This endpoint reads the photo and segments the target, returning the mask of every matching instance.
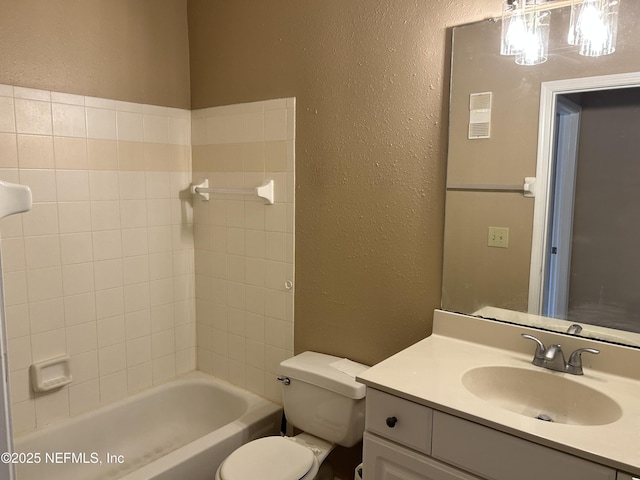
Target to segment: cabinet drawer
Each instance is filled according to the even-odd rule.
[[[430,408],[369,388],[367,391],[365,424],[366,430],[370,431],[419,451],[429,454],[431,450],[431,436],[432,416],[433,412]]]
[[[458,470],[412,450],[400,446],[371,434],[364,433],[363,458],[364,463],[363,478],[368,480],[482,480],[477,477],[472,476]]]
[[[494,480],[538,480],[542,478],[561,478],[565,480],[616,480],[616,470],[546,447],[440,412],[434,412],[433,421],[433,435],[432,456],[480,476]]]

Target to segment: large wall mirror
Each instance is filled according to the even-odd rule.
[[[501,21],[490,20],[454,28],[453,43],[442,309],[566,332],[573,323],[582,326],[581,335],[640,347],[640,72],[640,1],[620,0],[617,49],[613,54],[599,57],[582,57],[576,48],[566,43],[571,7],[550,8],[549,60],[542,64],[530,66],[516,65],[513,57],[500,55]],[[492,92],[489,137],[470,139],[470,100],[473,94]],[[528,194],[524,178],[536,180]]]

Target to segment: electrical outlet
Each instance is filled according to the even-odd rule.
[[[508,248],[509,242],[509,228],[505,227],[488,227],[488,247]]]

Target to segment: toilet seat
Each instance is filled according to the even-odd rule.
[[[305,478],[317,461],[313,452],[309,449],[285,437],[274,436],[262,438],[249,442],[236,450],[226,458],[219,470],[219,476],[221,480],[250,480],[258,478],[262,480],[299,480]]]

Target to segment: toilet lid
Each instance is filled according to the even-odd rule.
[[[220,469],[220,476],[222,480],[251,480],[255,479],[268,480],[299,480],[312,468],[314,456],[313,452],[307,448],[283,437],[272,436],[258,439],[248,443],[233,452],[223,463]]]

